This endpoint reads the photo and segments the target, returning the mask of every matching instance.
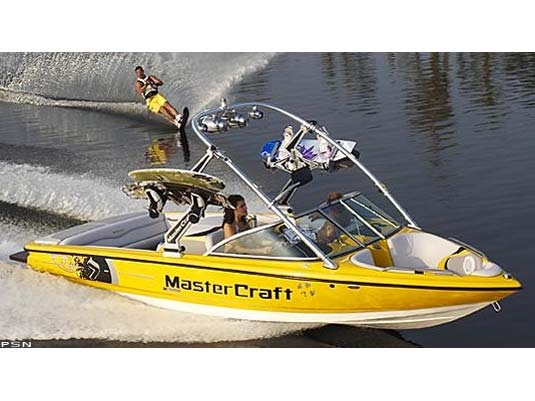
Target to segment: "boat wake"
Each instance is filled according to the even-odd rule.
[[[265,67],[273,57],[274,53],[233,54],[187,53],[40,53],[5,53],[0,61],[0,101],[43,106],[74,108],[133,116],[149,116],[145,106],[133,89],[135,65],[145,65],[148,72],[157,75],[164,81],[163,92],[169,101],[178,107],[188,105],[191,112],[196,112],[218,98],[233,85],[247,75]]]
[[[70,99],[58,99],[30,93],[15,91],[4,88],[0,88],[0,101],[8,103],[26,104],[36,106],[44,106],[70,108],[109,113],[115,113],[128,116],[147,116],[150,114],[142,103],[132,102],[112,102]]]
[[[6,261],[9,259],[9,255],[21,251],[25,243],[38,237],[44,233],[39,230],[32,227],[23,227],[11,223],[7,221],[0,214],[0,230],[3,234],[0,238],[0,262]]]
[[[255,322],[227,319],[170,311],[147,306],[108,292],[71,283],[65,279],[42,273],[38,273],[14,263],[0,263],[0,338],[7,340],[24,339],[103,339],[120,341],[149,342],[207,343],[271,338],[319,326],[317,325]]]
[[[143,210],[144,202],[132,202],[115,186],[89,174],[71,175],[51,171],[48,167],[10,163],[0,161],[0,201],[24,207],[33,208],[58,213],[82,220],[95,220],[119,214],[124,214],[135,211]]]

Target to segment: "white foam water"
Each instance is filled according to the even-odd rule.
[[[22,164],[9,163],[0,161],[0,200],[25,207],[30,207],[62,214],[84,220],[94,220],[135,211],[143,210],[144,202],[134,201],[128,198],[116,187],[90,175],[71,175],[56,173],[45,167]]]
[[[142,342],[158,342],[203,343],[271,338],[318,326],[304,324],[259,322],[235,320],[164,310],[138,303],[109,292],[72,283],[62,278],[43,273],[39,273],[14,263],[0,263],[0,338],[8,340],[33,339],[101,339]]]
[[[51,98],[37,94],[15,91],[4,88],[0,88],[0,101],[11,103],[25,104],[37,106],[47,106],[54,107],[73,108],[112,113],[116,113],[124,115],[148,115],[147,109],[142,103],[130,102],[121,102],[81,100],[63,99],[57,99]]]
[[[24,243],[28,242],[43,234],[43,233],[30,229],[18,226],[0,221],[0,232],[2,233],[0,237],[0,261],[7,261],[11,254],[21,251],[23,248]]]
[[[317,326],[312,325],[240,321],[165,310],[145,305],[108,292],[72,283],[62,278],[33,271],[17,263],[8,262],[9,255],[22,250],[25,243],[44,234],[38,227],[26,227],[0,222],[0,325],[0,339],[102,339],[141,342],[158,342],[203,343],[271,338]],[[47,168],[0,162],[0,198],[4,201],[47,210],[67,212],[71,216],[94,219],[119,212],[125,212],[125,202],[133,202],[125,197],[116,199],[109,194],[116,190],[87,177],[71,177],[50,172]],[[89,185],[93,193],[104,192],[108,207],[102,208],[102,198],[96,195],[88,196],[83,191]],[[16,186],[15,177],[23,177]]]

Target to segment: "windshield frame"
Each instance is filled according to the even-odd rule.
[[[389,224],[396,223],[397,225],[392,231],[385,235],[380,232],[348,205],[344,202],[352,199],[358,196],[362,196],[371,203],[374,204],[359,191],[354,191],[342,196],[342,198],[328,204],[325,202],[314,208],[303,212],[294,217],[295,221],[301,218],[314,213],[318,213],[357,244],[356,246],[349,246],[345,249],[335,253],[329,253],[327,257],[337,257],[345,255],[367,247],[378,241],[387,239],[401,230],[403,225],[391,217],[393,221],[387,221]],[[319,261],[320,257],[288,257],[263,255],[245,254],[240,254],[220,252],[215,252],[215,250],[233,241],[245,236],[253,234],[257,232],[273,228],[280,225],[287,227],[281,219],[272,223],[260,226],[238,233],[215,244],[202,255],[209,256],[247,258],[284,261]],[[337,204],[341,204],[354,216],[368,228],[378,236],[374,239],[365,243],[356,238],[335,220],[322,210],[326,208]],[[388,220],[375,211],[370,209],[371,213],[384,220]]]

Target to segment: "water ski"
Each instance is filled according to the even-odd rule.
[[[176,144],[183,148],[184,162],[190,162],[190,156],[189,145],[186,133],[185,128],[188,122],[189,116],[189,111],[188,107],[184,107],[182,112],[182,116],[183,116],[181,125],[179,129],[179,142]]]
[[[179,131],[183,136],[185,133],[185,126],[187,125],[189,117],[189,111],[188,107],[184,107],[181,114],[182,114],[182,120],[180,126]]]

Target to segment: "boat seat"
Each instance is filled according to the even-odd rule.
[[[118,247],[144,249],[153,249],[160,240],[168,228],[166,221],[162,216],[155,219],[150,218],[145,212],[141,212],[115,217],[74,227],[51,235],[47,237],[37,240],[37,242],[48,243],[54,243],[64,245],[78,245],[95,246]]]
[[[220,228],[220,229],[207,235],[206,234],[205,243],[206,251],[208,251],[216,244],[220,242],[224,239],[224,232],[222,228]]]
[[[364,248],[353,255],[350,260],[354,264],[358,266],[375,270],[385,270],[385,268],[383,267],[376,266],[371,251],[368,249]]]
[[[387,241],[392,258],[394,266],[417,269],[438,269],[441,261],[445,257],[454,253],[459,249],[459,245],[435,235],[423,232],[411,232],[409,233],[399,233],[388,239]]]
[[[470,250],[462,248],[455,253],[444,258],[441,263],[442,267],[457,274],[462,276],[467,275],[472,275],[486,277],[491,277],[496,276],[502,273],[501,267],[496,264],[491,262]]]

